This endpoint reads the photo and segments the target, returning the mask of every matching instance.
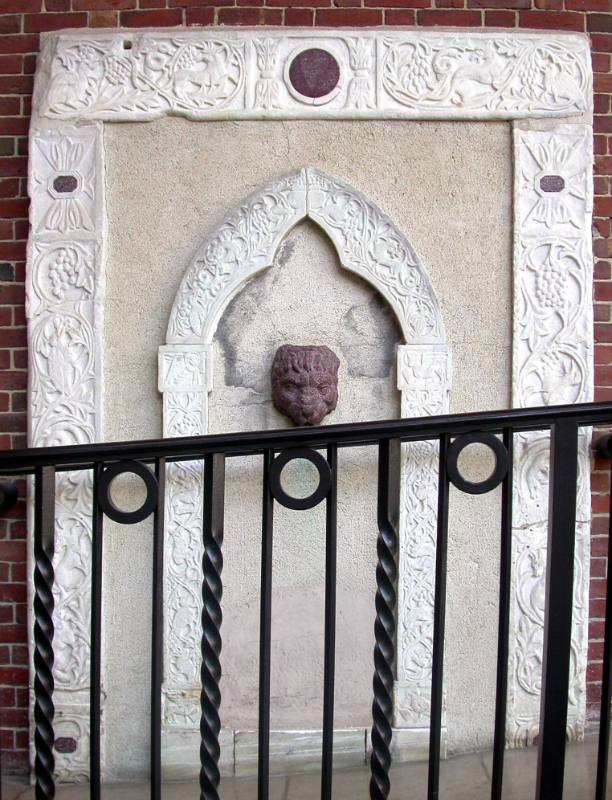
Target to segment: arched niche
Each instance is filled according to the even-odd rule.
[[[235,209],[205,240],[185,272],[172,307],[165,345],[159,349],[159,388],[163,395],[163,430],[165,436],[201,435],[208,432],[208,395],[212,388],[212,343],[217,326],[227,306],[248,281],[271,265],[281,241],[300,221],[308,219],[321,228],[335,246],[341,266],[370,283],[394,311],[405,343],[397,347],[397,374],[402,416],[425,416],[447,412],[451,376],[450,355],[437,299],[425,270],[405,236],[383,212],[351,186],[309,167],[288,175],[256,192]],[[395,719],[397,748],[419,746],[429,720],[434,578],[433,572],[437,493],[437,448],[435,444],[404,445],[404,459],[402,488]],[[200,581],[190,579],[199,574],[201,558],[201,470],[197,464],[168,465],[166,517],[164,733],[168,737],[199,726],[199,651]]]

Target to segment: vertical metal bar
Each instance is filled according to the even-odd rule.
[[[53,591],[54,577],[53,565],[55,522],[55,467],[36,467],[35,496],[34,544],[34,678],[35,763],[34,767],[36,787],[35,792],[36,800],[53,800],[55,793],[54,777],[55,761],[53,749],[55,740],[53,727],[54,713],[53,695],[54,689],[53,667],[54,661],[53,641],[54,633],[53,617],[54,605]]]
[[[260,639],[259,662],[259,724],[258,747],[258,800],[267,800],[269,789],[269,753],[270,719],[271,604],[272,577],[273,529],[273,499],[269,482],[269,472],[274,456],[273,450],[266,450],[263,459],[262,541],[261,585],[260,594]]]
[[[536,799],[541,800],[561,800],[563,793],[564,770],[572,623],[576,504],[578,427],[574,422],[558,421],[553,424],[551,430],[550,478],[546,578],[546,590],[540,723]]]
[[[606,800],[610,730],[610,708],[612,699],[612,594],[610,580],[610,570],[612,566],[612,485],[611,487],[609,517],[608,544],[606,602],[604,644],[604,658],[602,680],[597,769],[595,800]],[[610,471],[612,484],[612,464]]]
[[[151,791],[151,800],[161,800],[161,689],[163,674],[163,572],[165,505],[165,483],[166,461],[163,457],[155,461],[155,472],[158,489],[158,498],[153,521],[153,564],[152,587],[152,648],[151,687],[151,751],[150,755]]]
[[[92,525],[92,567],[91,590],[91,624],[90,691],[90,800],[100,800],[101,792],[101,775],[100,762],[101,758],[100,739],[101,711],[101,642],[102,620],[102,571],[103,549],[103,513],[98,503],[98,491],[99,481],[104,468],[103,463],[97,463],[93,469]]]
[[[401,473],[401,444],[398,439],[380,441],[379,448],[377,517],[378,522],[376,582],[377,586],[375,601],[376,608],[373,691],[374,696],[372,708],[373,725],[371,733],[372,751],[370,763],[371,775],[369,791],[371,800],[386,800],[390,790],[389,770],[391,763],[391,745],[393,713],[393,686],[395,671],[395,645],[396,623],[398,536]]]
[[[200,750],[200,800],[218,800],[220,747],[219,743],[220,723],[219,711],[221,699],[219,684],[221,676],[220,658],[222,643],[220,631],[222,619],[221,601],[222,597],[222,574],[223,560],[222,549],[224,529],[225,454],[208,454],[205,459],[203,515],[203,539],[204,549],[202,566],[203,570],[202,593],[203,604],[202,613],[201,721],[200,726],[201,739]]]
[[[331,472],[331,487],[326,503],[326,551],[325,574],[325,632],[324,655],[324,679],[321,794],[322,800],[332,800],[333,758],[334,693],[335,685],[335,644],[336,622],[336,568],[337,546],[337,445],[330,444],[327,449],[327,458]]]
[[[443,693],[443,671],[446,595],[447,562],[449,484],[446,469],[447,452],[449,443],[449,435],[444,434],[440,436],[439,451],[439,473],[436,552],[434,606],[434,624],[432,654],[432,675],[428,780],[428,800],[439,800],[439,782]]]
[[[508,460],[508,470],[502,486],[500,546],[500,574],[497,657],[496,690],[491,800],[501,800],[502,794],[504,761],[507,700],[510,604],[511,600],[512,523],[513,463],[513,430],[507,427],[502,434]]]

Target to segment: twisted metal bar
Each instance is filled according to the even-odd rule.
[[[377,590],[375,600],[376,607],[373,688],[374,698],[372,708],[373,723],[371,735],[372,746],[371,761],[370,797],[374,800],[386,800],[390,792],[389,770],[391,763],[390,747],[392,734],[393,687],[395,667],[396,593],[400,482],[400,457],[401,447],[399,439],[380,442],[379,449],[378,494],[378,529],[377,548],[378,562],[376,572]]]
[[[203,571],[202,594],[203,604],[201,620],[202,624],[201,710],[200,733],[201,737],[200,750],[200,800],[219,800],[218,790],[220,779],[219,765],[220,751],[219,741],[220,723],[219,710],[221,698],[219,686],[221,675],[220,657],[222,644],[220,629],[222,618],[221,602],[222,594],[222,581],[221,577],[223,562],[222,549],[223,533],[225,458],[222,454],[206,455],[205,463],[203,533],[204,551],[202,565]]]
[[[55,795],[54,771],[55,767],[53,722],[55,713],[53,700],[54,684],[53,672],[54,656],[53,646],[54,630],[53,619],[54,601],[53,594],[54,572],[52,561],[54,553],[55,500],[55,467],[40,467],[36,469],[35,502],[34,547],[34,682],[35,760],[34,767],[36,783],[35,795],[37,800],[52,800]]]

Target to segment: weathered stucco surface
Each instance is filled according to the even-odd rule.
[[[311,122],[191,122],[171,119],[149,123],[105,126],[109,223],[105,333],[105,430],[108,440],[161,436],[161,404],[157,389],[157,347],[164,342],[169,312],[183,271],[204,236],[251,191],[295,168],[310,165],[347,181],[385,211],[407,236],[425,265],[439,299],[453,354],[452,410],[465,411],[509,406],[511,291],[511,172],[509,127],[503,123]],[[218,328],[215,344],[214,387],[210,399],[211,432],[285,426],[286,420],[271,407],[267,378],[274,351],[282,342],[328,344],[340,357],[339,405],[328,422],[397,416],[399,403],[392,352],[400,337],[392,318],[371,289],[341,269],[331,243],[309,222],[297,227],[279,248],[273,268],[256,279],[233,301]],[[446,681],[450,749],[475,747],[491,739],[494,684],[498,498],[453,496],[450,531]],[[106,634],[107,760],[110,776],[129,776],[145,769],[147,754],[148,632],[151,552],[148,525],[122,530],[108,525],[106,531]],[[322,684],[322,616],[323,511],[280,512],[276,515],[273,726],[291,728],[320,727]],[[341,459],[339,534],[338,726],[366,725],[369,718],[375,545],[374,462],[369,454],[346,452]],[[256,713],[260,465],[235,462],[228,468],[224,645],[224,725],[254,728]]]

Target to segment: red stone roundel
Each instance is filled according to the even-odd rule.
[[[312,48],[301,51],[292,61],[289,70],[289,79],[294,89],[303,96],[314,99],[326,96],[337,86],[340,78],[340,69],[336,58],[328,51],[318,48]]]

